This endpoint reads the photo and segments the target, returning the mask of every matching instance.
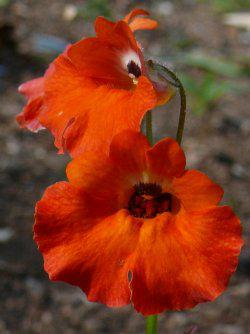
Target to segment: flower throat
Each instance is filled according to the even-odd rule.
[[[133,216],[141,218],[152,218],[161,213],[166,212],[170,212],[172,208],[172,195],[168,193],[162,193],[162,189],[159,185],[152,183],[140,183],[134,186],[134,192],[129,201],[128,205],[128,209]]]

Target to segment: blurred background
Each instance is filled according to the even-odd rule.
[[[142,316],[134,313],[132,308],[109,309],[101,305],[87,302],[80,290],[65,284],[50,282],[43,270],[41,257],[32,239],[33,212],[35,203],[48,185],[65,178],[65,167],[68,157],[57,155],[52,138],[45,130],[35,135],[18,127],[14,119],[24,105],[24,99],[16,93],[20,83],[43,74],[50,61],[69,43],[93,34],[93,20],[99,14],[115,20],[122,17],[135,6],[148,9],[159,24],[157,31],[136,33],[143,47],[145,56],[166,64],[177,73],[184,83],[188,96],[188,112],[183,144],[187,154],[188,167],[200,169],[225,188],[225,201],[230,204],[241,218],[244,230],[245,243],[238,270],[231,280],[229,289],[213,303],[201,305],[188,312],[166,312],[159,317],[159,333],[250,334],[250,250],[249,161],[250,157],[249,146],[250,118],[249,112],[250,34],[250,0],[211,0],[139,1],[119,0],[115,1],[99,0],[86,1],[46,0],[0,0],[0,295],[0,333],[63,333],[67,334],[80,333],[90,334],[119,333],[144,333],[144,320]],[[175,135],[179,101],[177,95],[168,105],[154,112],[155,128],[155,139]]]

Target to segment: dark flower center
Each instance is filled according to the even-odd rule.
[[[152,218],[161,213],[166,212],[170,212],[172,208],[172,194],[164,192],[163,194],[162,189],[159,185],[152,183],[140,183],[134,186],[134,192],[129,201],[128,205],[128,209],[133,216],[141,218]]]
[[[137,64],[132,60],[127,64],[128,73],[134,75],[135,78],[137,78],[141,76],[141,69],[139,65]]]

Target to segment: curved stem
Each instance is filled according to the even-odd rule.
[[[168,68],[164,67],[164,71],[170,76],[173,81],[171,82],[170,83],[177,88],[178,88],[179,93],[181,102],[180,105],[180,110],[178,123],[178,127],[176,137],[176,141],[180,144],[181,144],[184,128],[186,112],[186,97],[185,90],[181,82],[175,73],[174,73],[170,70]]]
[[[186,96],[184,88],[181,82],[174,72],[173,72],[164,66],[155,63],[151,60],[148,60],[147,64],[148,66],[149,71],[153,71],[151,72],[157,71],[158,75],[162,80],[166,80],[169,84],[178,89],[180,97],[180,111],[179,116],[178,127],[176,137],[176,141],[180,144],[181,144],[184,128],[186,112]],[[167,75],[162,75],[162,73],[164,73]]]
[[[151,315],[146,318],[146,334],[156,334],[157,332],[157,317],[159,316],[155,315]]]
[[[146,115],[146,136],[151,146],[153,145],[153,138],[152,121],[152,112],[150,111],[148,111]]]

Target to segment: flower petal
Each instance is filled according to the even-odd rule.
[[[158,25],[157,21],[147,18],[135,18],[129,25],[129,26],[132,31],[141,30],[151,30],[155,29]]]
[[[149,14],[149,12],[145,10],[137,8],[135,8],[132,10],[124,17],[124,21],[128,23],[134,18],[139,15],[143,15],[148,16]]]
[[[128,23],[130,28],[132,31],[141,30],[151,30],[156,28],[158,24],[157,21],[146,18],[138,18],[135,16],[143,15],[148,16],[149,14],[150,13],[142,9],[133,9],[129,14],[125,16],[124,21]]]
[[[122,59],[121,54],[122,50],[115,48],[112,43],[112,47],[104,41],[97,38],[89,38],[82,40],[70,47],[68,51],[68,56],[71,61],[77,69],[80,75],[87,78],[95,79],[97,83],[106,84],[110,84],[117,87],[127,89],[131,88],[131,80],[128,74],[127,69],[122,67]],[[124,46],[124,53],[129,49],[129,45]]]
[[[180,310],[194,307],[197,303],[215,300],[225,289],[231,275],[236,269],[238,256],[242,245],[241,228],[238,219],[229,207],[214,207],[205,211],[189,215],[184,212],[174,217],[167,214],[163,214],[142,225],[135,260],[135,265],[132,271],[133,277],[131,284],[132,294],[132,301],[136,310],[145,315],[160,313],[164,310]]]
[[[96,18],[94,26],[95,28],[96,35],[101,38],[112,32],[115,26],[115,23],[110,21],[104,17],[100,16]]]
[[[218,185],[212,181],[204,174],[198,171],[194,170],[190,170],[185,172],[182,176],[173,180],[172,187],[173,187],[175,196],[181,201],[181,203],[185,208],[185,210],[193,211],[198,210],[202,210],[208,207],[219,204],[222,198],[223,194],[223,189]]]
[[[138,233],[139,227],[127,214],[125,210],[120,211],[116,214],[105,219],[90,219],[86,213],[83,198],[83,194],[79,190],[67,183],[61,182],[49,188],[42,199],[38,204],[36,208],[35,239],[41,252],[43,253],[45,270],[49,273],[50,279],[64,281],[80,287],[86,294],[89,300],[101,302],[109,306],[120,306],[128,304],[130,300],[131,293],[128,282],[128,276],[130,264],[130,257],[138,238]]]
[[[42,95],[43,95],[44,89],[44,79],[43,77],[39,77],[39,78],[34,79],[20,85],[18,89],[19,93],[23,94],[27,99],[34,99]]]
[[[38,118],[41,112],[43,106],[44,84],[44,77],[39,77],[41,78],[34,79],[23,84],[18,88],[19,93],[23,94],[28,100],[28,102],[21,113],[16,116],[16,119],[22,128],[26,128],[31,131],[36,132],[45,128],[41,124]]]
[[[152,148],[147,152],[148,162],[151,173],[163,178],[163,179],[168,178],[180,176],[183,172],[185,167],[186,161],[185,156],[183,151],[176,141],[170,138],[167,138],[160,141]]]
[[[141,121],[146,111],[152,108],[156,103],[156,95],[153,87],[146,77],[141,76],[134,90],[117,89],[104,85],[98,86],[93,80],[89,80],[81,76],[70,60],[63,56],[59,56],[53,64],[48,75],[46,76],[45,87],[47,108],[40,118],[41,123],[46,127],[49,128],[55,137],[55,145],[62,151],[67,149],[72,156],[76,156],[87,150],[88,151],[101,149],[104,152],[108,152],[110,143],[113,136],[126,129],[130,129],[139,130]]]
[[[145,136],[139,132],[135,132],[130,130],[127,130],[120,133],[113,138],[110,148],[110,157],[114,165],[124,171],[128,174],[142,174],[145,169],[147,165],[146,160],[146,151],[150,148],[150,144]]]
[[[67,176],[71,184],[78,188],[82,188],[92,198],[96,201],[96,205],[105,215],[112,214],[118,210],[127,206],[128,198],[129,194],[127,188],[131,188],[132,184],[128,184],[127,180],[124,176],[125,173],[118,170],[107,157],[99,153],[93,152],[87,152],[82,155],[72,160],[67,167]]]
[[[37,132],[42,129],[44,129],[39,120],[39,116],[41,112],[43,105],[43,97],[37,97],[29,102],[24,108],[22,112],[16,116],[16,119],[20,126],[20,127],[29,129],[30,131]]]

